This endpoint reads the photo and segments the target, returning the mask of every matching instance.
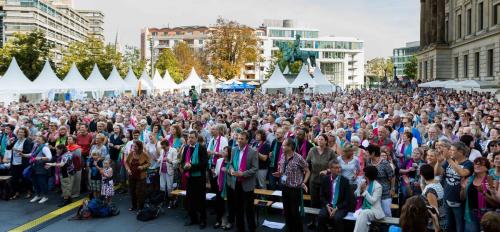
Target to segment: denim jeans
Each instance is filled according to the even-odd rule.
[[[48,193],[48,176],[46,175],[40,175],[34,174],[33,177],[33,183],[35,190],[36,195],[41,196],[46,196]]]
[[[463,206],[455,207],[451,207],[447,205],[446,208],[447,213],[446,215],[447,219],[448,231],[464,232],[464,211]]]
[[[470,212],[471,216],[470,214],[471,221],[465,223],[465,231],[470,232],[480,232],[480,222],[477,216],[478,212],[477,210],[473,210]]]

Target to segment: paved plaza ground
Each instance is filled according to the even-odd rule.
[[[184,224],[187,219],[185,210],[179,208],[175,209],[165,209],[165,213],[155,220],[147,222],[142,222],[135,219],[136,215],[127,210],[130,205],[129,195],[118,195],[113,199],[120,210],[120,214],[116,217],[87,220],[70,220],[76,213],[76,209],[45,223],[41,227],[37,227],[35,231],[55,232],[60,231],[83,232],[112,231],[200,231],[198,226],[185,227]],[[33,221],[58,209],[57,205],[60,199],[57,195],[53,194],[48,202],[44,204],[32,203],[25,199],[9,201],[0,201],[0,231],[8,231],[17,227]],[[277,222],[284,222],[284,217],[279,212],[267,214],[264,210],[260,210],[259,225],[258,231],[279,231],[260,226],[265,218]],[[211,227],[215,222],[215,215],[211,215],[212,210],[210,207],[207,211],[208,215],[208,223],[207,228],[203,231],[223,231],[222,229],[215,230]]]

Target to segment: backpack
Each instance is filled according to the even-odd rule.
[[[152,207],[147,207],[138,212],[136,219],[140,221],[149,221],[157,218],[159,214],[159,210]]]

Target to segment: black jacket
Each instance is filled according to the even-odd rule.
[[[207,149],[206,147],[202,145],[198,145],[198,157],[199,161],[197,165],[192,165],[190,169],[188,170],[183,170],[186,171],[192,172],[199,171],[201,174],[201,176],[204,180],[206,177],[206,171],[208,162],[208,158]],[[183,168],[186,161],[187,150],[188,146],[186,144],[182,149],[182,157],[180,165]]]
[[[337,208],[342,209],[349,210],[352,203],[353,198],[354,198],[348,179],[340,175],[340,182],[339,193],[337,203]],[[321,203],[323,208],[327,204],[331,204],[331,200],[333,199],[332,190],[332,184],[331,175],[327,175],[322,177],[321,186]],[[335,181],[335,179],[332,180]]]

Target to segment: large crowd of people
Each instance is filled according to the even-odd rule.
[[[416,227],[431,231],[481,232],[489,222],[482,222],[483,217],[497,219],[500,200],[500,105],[497,99],[489,94],[411,88],[395,89],[356,90],[319,95],[306,91],[289,95],[250,93],[198,93],[193,89],[189,95],[175,94],[128,96],[60,102],[14,103],[0,107],[0,175],[10,175],[10,200],[25,199],[33,204],[45,204],[51,191],[61,191],[61,207],[83,194],[112,203],[114,194],[130,194],[130,212],[143,210],[149,189],[161,191],[169,208],[178,204],[172,190],[186,189],[186,208],[189,216],[185,226],[197,225],[202,229],[207,227],[206,192],[215,193],[215,228],[255,231],[257,227],[254,207],[255,189],[281,190],[285,223],[288,231],[302,231],[304,221],[308,229],[320,231],[347,231],[344,216],[354,211],[355,231],[369,231],[373,221],[395,216],[390,206],[397,204],[402,210],[399,231],[415,231]],[[319,215],[304,216],[304,206],[320,209]],[[305,194],[310,195],[310,201],[303,200]]]

